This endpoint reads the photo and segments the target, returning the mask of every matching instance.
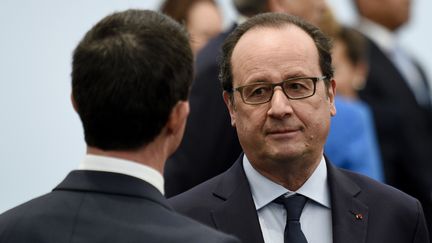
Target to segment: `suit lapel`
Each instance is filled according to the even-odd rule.
[[[140,179],[127,175],[116,173],[95,171],[83,170],[76,170],[69,173],[67,176],[54,190],[55,191],[63,190],[64,191],[72,191],[91,192],[111,194],[133,197],[139,197],[151,200],[167,208],[172,209],[167,203],[165,197],[152,185]]]
[[[334,167],[329,163],[327,163],[328,173],[328,181],[330,189],[332,210],[333,232],[333,243],[344,243],[348,242],[353,243],[361,243],[366,242],[368,215],[368,207],[356,197],[361,193],[361,190],[355,183],[339,170]]]
[[[212,194],[225,201],[221,205],[213,210],[211,214],[217,229],[233,234],[240,238],[242,242],[255,243],[264,243],[264,242],[257,214],[248,182],[242,166],[242,156],[234,163],[236,164],[226,172]]]

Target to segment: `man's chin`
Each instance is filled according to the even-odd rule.
[[[270,155],[269,153],[269,158],[272,158],[273,161],[277,162],[286,163],[284,162],[295,160],[302,157],[303,153],[304,155],[303,151],[299,151],[298,149],[292,150],[288,148],[280,148],[280,149],[273,151]]]

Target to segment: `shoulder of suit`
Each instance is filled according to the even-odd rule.
[[[350,171],[343,169],[338,169],[356,183],[361,189],[360,197],[372,198],[376,201],[380,201],[384,203],[388,203],[403,204],[408,207],[414,206],[412,204],[417,204],[418,200],[412,196],[396,188],[381,182],[379,182],[369,177]]]
[[[178,216],[182,218],[182,225],[177,228],[179,229],[178,234],[180,235],[176,236],[177,242],[195,242],[199,243],[203,242],[210,243],[239,243],[240,241],[235,237],[218,231],[195,220],[185,216],[178,214]]]
[[[221,174],[198,185],[192,188],[187,191],[168,199],[170,205],[176,210],[181,212],[185,208],[189,208],[192,202],[199,202],[195,204],[200,204],[207,205],[212,202],[214,202],[214,197],[213,192],[215,188],[218,184],[224,174]]]

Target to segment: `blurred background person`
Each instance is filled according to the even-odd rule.
[[[223,23],[220,11],[214,0],[165,0],[161,6],[160,11],[170,16],[179,22],[185,25],[190,35],[190,43],[194,54],[196,55],[199,50],[212,38],[221,32]]]
[[[366,53],[366,41],[362,35],[352,28],[344,26],[340,26],[339,30],[334,37],[333,48],[333,56],[335,71],[338,78],[337,83],[337,89],[338,95],[343,96],[345,99],[352,100],[367,106],[359,97],[358,92],[364,87],[368,71],[368,67]]]
[[[336,81],[336,94],[335,103],[337,111],[336,116],[332,117],[331,127],[325,147],[325,153],[336,166],[364,174],[379,181],[383,181],[382,163],[371,111],[367,104],[362,101],[358,98],[357,90],[363,86],[367,73],[364,39],[358,32],[344,26],[340,26],[333,36],[334,40],[333,50],[332,54],[335,73],[334,77]]]
[[[416,197],[422,202],[428,222],[430,231],[432,220],[432,116],[430,85],[420,65],[399,45],[396,35],[398,29],[409,21],[412,2],[408,0],[355,0],[355,5],[360,16],[358,28],[364,35],[367,41],[369,70],[365,86],[359,93],[361,98],[369,104],[372,109],[383,159],[384,173],[386,182]]]
[[[231,31],[239,24],[243,22],[249,17],[265,12],[284,12],[298,16],[318,26],[322,20],[326,6],[324,0],[299,0],[291,1],[269,0],[232,0],[239,14],[237,22],[232,24],[228,29],[210,41],[198,54],[196,61],[196,77],[192,85],[190,98],[191,112],[186,126],[185,135],[179,148],[175,154],[168,159],[164,174],[166,195],[170,197],[185,191],[194,186],[227,170],[242,152],[235,130],[231,125],[230,117],[222,96],[222,88],[218,79],[219,66],[218,61],[222,43]]]

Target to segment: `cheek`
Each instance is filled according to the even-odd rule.
[[[321,108],[317,112],[315,123],[316,127],[316,132],[320,137],[320,139],[326,139],[328,132],[330,128],[330,121],[332,116],[335,111],[333,105],[331,104],[329,99],[323,99],[321,104]]]
[[[320,96],[320,98],[310,103],[303,107],[299,107],[298,112],[298,116],[301,121],[305,124],[306,128],[307,137],[314,139],[317,135],[322,133],[327,130],[328,130],[329,126],[329,122],[331,118],[331,112],[332,114],[330,100],[325,96]]]
[[[262,109],[258,109],[261,107],[250,107],[250,109],[247,109],[248,107],[246,109],[242,108],[237,109],[236,113],[236,126],[239,132],[241,132],[245,134],[256,134],[261,130],[264,125],[266,117],[265,113]]]

